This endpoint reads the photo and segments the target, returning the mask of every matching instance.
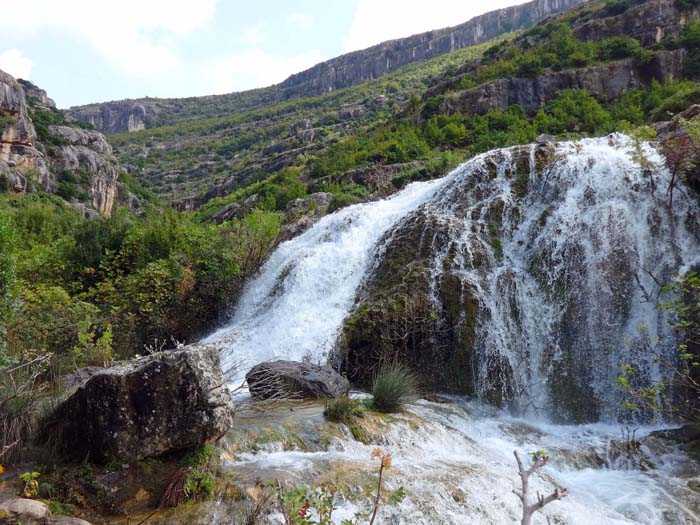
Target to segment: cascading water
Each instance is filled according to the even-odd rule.
[[[343,322],[353,306],[357,291],[402,223],[420,213],[446,229],[447,243],[435,243],[428,277],[434,292],[443,271],[456,272],[480,302],[474,347],[476,393],[483,395],[496,387],[521,410],[572,420],[592,420],[617,417],[620,392],[615,386],[622,364],[634,363],[645,381],[661,380],[658,358],[673,355],[674,341],[657,303],[660,282],[667,282],[673,273],[700,260],[698,230],[689,196],[679,187],[672,211],[668,205],[668,174],[658,153],[649,144],[638,144],[621,134],[604,138],[494,151],[472,159],[441,180],[413,184],[390,199],[350,207],[326,217],[301,236],[281,245],[246,289],[229,325],[204,340],[222,346],[225,364],[238,370],[237,380],[255,363],[277,358],[325,362],[334,346]]]
[[[248,285],[229,325],[209,336],[204,342],[216,344],[223,349],[224,368],[236,370],[232,376],[232,383],[240,380],[247,370],[259,362],[276,359],[325,361],[334,345],[342,322],[353,305],[356,292],[371,262],[372,254],[379,248],[380,240],[402,217],[430,198],[445,181],[438,180],[414,184],[391,199],[352,206],[324,218],[311,229],[300,236],[281,245],[262,268],[260,276]]]
[[[675,356],[675,342],[661,311],[656,308],[662,282],[700,262],[696,205],[687,190],[677,188],[672,211],[668,205],[668,174],[654,148],[617,134],[606,138],[494,151],[472,159],[441,180],[413,184],[390,199],[350,207],[324,218],[304,234],[281,245],[244,292],[229,325],[204,340],[221,347],[225,364],[237,367],[231,382],[237,384],[253,364],[276,358],[322,362],[332,353],[345,320],[401,230],[416,224],[432,224],[419,239],[431,248],[425,276],[436,313],[441,313],[441,276],[450,271],[478,302],[473,343],[474,393],[486,399],[494,388],[511,401],[519,417],[459,400],[447,405],[423,402],[413,405],[381,435],[381,443],[394,453],[395,465],[386,483],[405,486],[409,497],[397,508],[382,509],[378,522],[404,525],[515,523],[521,506],[511,490],[517,486],[512,449],[525,453],[545,447],[554,460],[533,483],[538,490],[550,490],[553,484],[569,487],[572,496],[535,516],[533,523],[674,525],[700,522],[700,497],[689,487],[700,480],[686,458],[664,442],[648,441],[642,447],[656,465],[649,473],[633,468],[624,471],[607,456],[611,441],[620,437],[617,380],[622,363],[633,363],[640,372],[640,381],[654,381],[664,376],[656,360]],[[283,438],[278,441],[242,453],[229,465],[239,479],[288,478],[297,483],[317,484],[323,480],[372,478],[371,448],[347,436],[333,437],[326,443],[316,435],[302,448],[300,437]],[[369,504],[360,497],[343,502],[335,516],[338,524]],[[546,422],[552,419],[604,419],[610,423],[562,426]],[[286,409],[253,426],[271,428],[296,413]],[[205,519],[207,523],[231,523],[224,506]],[[309,432],[324,420],[317,412],[300,427]]]
[[[434,222],[450,225],[449,240],[434,256],[432,281],[438,282],[443,271],[456,271],[473,290],[481,305],[474,355],[478,363],[476,385],[481,394],[496,386],[524,412],[546,413],[562,419],[584,420],[611,419],[619,416],[621,392],[614,386],[624,364],[634,364],[644,381],[663,380],[658,361],[674,356],[675,341],[662,311],[657,308],[661,283],[668,282],[676,271],[699,261],[698,225],[692,200],[683,193],[669,210],[668,182],[670,175],[663,167],[663,159],[650,146],[619,136],[560,144],[555,151],[546,146],[507,149],[472,160],[470,176],[453,175],[435,198],[420,211]],[[447,254],[457,254],[446,265]]]

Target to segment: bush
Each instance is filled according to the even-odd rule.
[[[416,375],[400,362],[388,365],[384,365],[374,376],[372,389],[373,401],[373,408],[379,412],[392,413],[400,411],[404,405],[413,401],[418,398],[418,383]]]
[[[352,399],[347,396],[342,396],[338,398],[326,400],[323,414],[328,420],[345,424],[350,425],[354,422],[356,418],[364,416],[364,406],[361,400]]]

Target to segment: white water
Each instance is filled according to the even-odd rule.
[[[400,505],[382,507],[378,521],[381,525],[508,525],[519,523],[520,502],[511,491],[520,487],[513,452],[517,449],[523,458],[536,450],[546,449],[550,454],[551,462],[531,479],[531,491],[549,494],[556,486],[568,488],[571,495],[534,515],[533,525],[557,524],[562,525],[688,525],[700,523],[700,495],[687,487],[690,480],[700,481],[699,473],[689,468],[686,457],[658,440],[646,439],[642,448],[655,464],[655,470],[619,469],[607,458],[610,440],[620,439],[620,426],[601,424],[563,426],[516,418],[475,403],[465,403],[455,399],[455,404],[438,404],[422,401],[412,405],[407,413],[397,416],[374,444],[365,445],[347,436],[333,439],[328,447],[315,450],[301,450],[284,443],[284,431],[280,431],[281,441],[269,443],[256,452],[238,454],[239,460],[229,465],[237,479],[252,483],[260,479],[278,478],[289,481],[292,486],[317,486],[327,481],[348,486],[334,516],[334,524],[353,517],[356,511],[371,509],[372,501],[363,493],[376,482],[377,461],[370,458],[377,444],[392,455],[392,467],[385,476],[385,491],[404,486],[407,496]],[[295,420],[291,428],[312,428],[319,420]],[[231,523],[226,510],[222,509],[212,523]],[[640,428],[636,437],[644,439],[652,428]],[[286,416],[281,411],[267,425],[277,423]],[[271,523],[282,523],[273,517]]]
[[[362,281],[383,236],[405,215],[433,196],[446,180],[415,183],[393,197],[385,200],[352,206],[325,217],[303,235],[281,244],[261,270],[260,276],[247,286],[229,325],[209,336],[202,342],[218,345],[223,351],[224,368],[237,370],[231,375],[231,382],[236,385],[251,367],[260,362],[277,359],[325,361],[334,345],[343,320],[354,303],[356,292]]]
[[[627,138],[619,136],[557,145],[562,161],[546,173],[531,172],[527,197],[517,202],[511,190],[513,182],[508,150],[475,158],[439,181],[414,184],[390,199],[351,207],[326,217],[300,237],[282,244],[246,289],[229,325],[204,340],[222,347],[226,366],[236,365],[235,382],[255,363],[277,358],[323,362],[333,349],[344,319],[351,310],[360,287],[396,226],[411,213],[431,214],[448,227],[454,256],[451,270],[458,270],[464,282],[477,289],[482,310],[477,341],[477,388],[485,389],[493,377],[490,357],[504,357],[511,370],[514,396],[531,420],[517,419],[502,413],[487,413],[477,404],[464,408],[420,403],[411,409],[421,424],[414,425],[401,415],[383,437],[385,448],[393,453],[396,470],[388,479],[389,486],[405,485],[409,497],[399,507],[383,509],[380,524],[514,524],[520,504],[510,490],[517,487],[512,449],[525,453],[544,448],[552,454],[553,462],[534,482],[534,489],[546,492],[555,484],[571,489],[571,496],[550,506],[532,522],[575,525],[620,524],[673,525],[700,523],[700,500],[685,484],[698,474],[684,475],[690,460],[672,449],[647,449],[658,468],[649,472],[616,469],[605,459],[608,442],[621,434],[619,425],[558,426],[541,421],[552,406],[549,381],[562,373],[551,366],[569,352],[573,356],[568,381],[588,390],[580,402],[601,402],[600,415],[612,421],[618,414],[619,394],[615,384],[622,362],[638,365],[645,381],[663,377],[655,359],[674,350],[665,320],[646,295],[658,295],[658,280],[699,261],[695,204],[679,189],[673,213],[665,207],[667,176],[661,157],[646,145],[644,153],[652,168],[646,173],[635,160],[635,149]],[[242,456],[234,468],[253,468],[256,476],[282,471],[300,482],[311,483],[333,466],[345,475],[373,468],[368,447],[349,438],[334,441],[328,451],[268,451]],[[489,242],[488,208],[499,200],[503,203],[500,231],[502,255]],[[433,253],[433,280],[445,269],[448,249]],[[478,179],[488,158],[499,158],[496,176]],[[367,501],[347,501],[336,518],[348,517]],[[565,315],[572,303],[583,310]]]

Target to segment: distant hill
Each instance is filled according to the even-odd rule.
[[[547,17],[568,10],[586,0],[534,0],[527,3],[490,12],[453,27],[431,31],[387,42],[359,51],[346,54],[319,64],[305,71],[293,75],[279,85],[232,94],[174,99],[147,98],[100,103],[73,107],[65,112],[72,117],[90,124],[100,131],[110,133],[140,130],[196,118],[221,116],[293,98],[318,95],[378,78],[409,64],[425,60],[484,42],[511,31],[528,28]]]

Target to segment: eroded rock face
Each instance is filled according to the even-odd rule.
[[[350,387],[348,380],[329,367],[307,363],[280,360],[258,364],[245,375],[252,397],[259,399],[294,399],[317,398],[335,398],[348,394]]]
[[[70,459],[106,462],[115,459],[128,461],[142,459],[215,441],[232,426],[234,409],[220,366],[218,351],[213,347],[189,346],[176,350],[163,352],[144,357],[95,373],[70,397],[59,406],[41,433],[40,442],[56,443],[60,453]]]
[[[78,107],[67,109],[67,114],[78,120],[89,123],[98,130],[105,133],[114,133],[126,131],[130,132],[145,129],[148,116],[157,114],[155,106],[133,101],[117,101]]]
[[[0,70],[0,180],[3,186],[2,190],[14,193],[30,192],[33,185],[39,185],[44,191],[53,192],[58,188],[61,177],[70,174],[88,195],[87,203],[72,202],[77,206],[86,206],[85,216],[92,216],[95,209],[100,215],[109,216],[115,204],[119,166],[110,146],[103,135],[97,131],[83,129],[69,125],[51,126],[46,130],[54,140],[52,144],[44,144],[40,141],[30,115],[29,106],[35,111],[48,111],[58,114],[54,102],[44,91],[28,81],[18,81]],[[68,118],[66,124],[73,124]]]
[[[91,204],[101,215],[110,216],[115,202],[119,169],[118,163],[112,152],[111,147],[102,134],[96,131],[64,126],[50,126],[49,131],[63,138],[67,144],[52,149],[50,157],[52,169],[59,173],[67,171],[77,175],[88,175],[86,184]]]
[[[641,65],[634,59],[623,60],[602,65],[559,71],[549,71],[535,78],[501,78],[470,89],[449,94],[444,98],[440,110],[445,113],[484,114],[493,109],[506,110],[509,106],[517,104],[523,107],[527,113],[533,114],[551,100],[557,97],[562,90],[571,89],[585,89],[598,99],[614,101],[628,91],[646,87],[654,80],[662,82],[682,77],[685,49],[671,51],[658,51],[650,63]]]
[[[48,171],[42,154],[36,147],[36,133],[28,111],[24,90],[17,80],[5,72],[0,71],[0,164],[4,164],[6,168],[13,168],[13,172],[35,169],[37,178],[42,178]],[[26,182],[21,191],[26,188]],[[16,177],[17,173],[12,176]]]
[[[410,63],[427,59],[490,40],[505,32],[530,27],[548,16],[564,11],[582,3],[582,0],[535,0],[524,4],[490,12],[454,27],[424,33],[401,39],[386,42],[361,51],[353,52],[319,64],[307,70],[291,76],[281,86],[295,92],[303,92],[307,95],[317,95],[377,78]]]

